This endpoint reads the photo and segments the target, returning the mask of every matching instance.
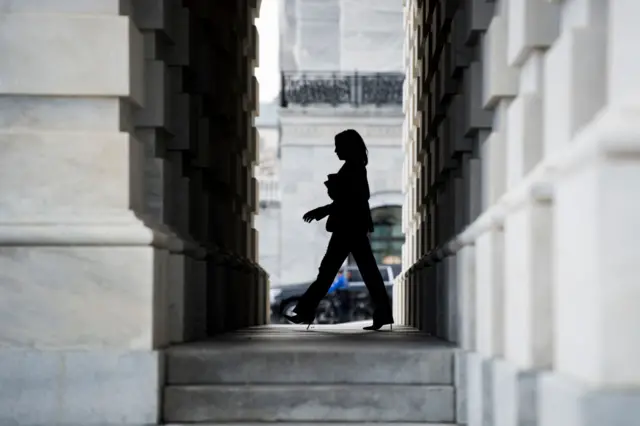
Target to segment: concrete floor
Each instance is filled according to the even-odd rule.
[[[315,350],[319,344],[326,350],[329,344],[331,349],[360,350],[405,350],[453,349],[455,346],[447,342],[440,340],[413,328],[400,325],[394,325],[391,331],[388,326],[383,327],[381,331],[376,332],[361,330],[365,326],[371,325],[369,321],[331,325],[312,325],[307,331],[304,325],[277,324],[254,327],[215,337],[214,339],[186,344],[174,348],[179,350],[202,349],[212,350],[221,349],[227,350],[232,348],[238,350],[245,348],[255,350],[285,350],[290,347],[299,350]]]

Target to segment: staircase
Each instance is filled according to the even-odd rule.
[[[257,425],[281,424],[310,426],[330,423],[407,425],[416,423],[432,425],[455,425],[455,391],[453,385],[454,348],[409,328],[398,326],[391,332],[363,332],[361,324],[338,326],[315,326],[307,332],[302,326],[269,326],[250,329],[220,337],[214,341],[188,344],[171,348],[167,351],[167,372],[164,396],[164,423],[174,425]]]

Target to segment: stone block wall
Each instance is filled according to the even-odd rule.
[[[257,263],[257,236],[252,219],[257,207],[253,166],[257,156],[256,131],[253,123],[257,104],[257,83],[252,72],[257,60],[257,32],[253,23],[259,7],[259,1],[223,2],[165,0],[102,1],[4,2],[0,10],[0,256],[0,382],[4,383],[0,390],[0,424],[57,425],[125,425],[156,424],[160,421],[158,401],[163,382],[162,349],[168,345],[267,322],[267,275]]]
[[[410,67],[418,60],[421,39],[427,39],[432,27],[455,27],[456,19],[464,15],[478,34],[465,43],[479,42],[481,63],[480,89],[467,85],[463,94],[467,98],[466,117],[474,117],[483,137],[471,144],[471,156],[481,163],[461,176],[476,175],[460,186],[474,189],[460,199],[463,212],[473,212],[460,228],[448,228],[442,217],[431,218],[432,226],[451,230],[434,244],[420,244],[420,221],[424,216],[420,172],[425,162],[428,175],[435,175],[442,166],[414,150],[425,131],[432,137],[440,134],[426,123],[412,120],[425,114],[418,108],[420,96],[431,98],[437,87],[408,85],[405,179],[410,204],[404,217],[414,238],[407,243],[405,273],[398,281],[396,291],[410,303],[403,311],[401,302],[397,305],[403,321],[460,344],[457,378],[458,390],[465,395],[458,407],[458,423],[473,425],[637,425],[640,387],[637,359],[640,355],[640,316],[632,301],[639,296],[634,270],[640,258],[635,243],[640,232],[640,207],[632,185],[640,176],[640,164],[637,160],[640,136],[637,113],[640,62],[632,52],[631,42],[640,35],[635,18],[640,10],[635,1],[552,0],[504,0],[489,4],[482,1],[457,2],[458,8],[442,26],[426,18],[424,10],[445,2],[407,2],[408,27]],[[447,208],[448,218],[459,216],[460,203]],[[494,116],[489,126],[484,120],[488,113]],[[432,316],[423,307],[436,308]]]
[[[155,423],[158,409],[157,397],[161,383],[161,355],[156,349],[167,343],[165,291],[168,283],[163,272],[168,256],[166,237],[143,217],[145,146],[135,135],[135,115],[146,104],[144,38],[131,19],[131,3],[118,1],[74,2],[39,4],[24,2],[3,4],[0,14],[0,130],[0,283],[3,295],[0,302],[0,410],[1,424],[85,424],[89,412],[94,423],[109,424],[125,418],[128,423]]]
[[[253,170],[258,156],[258,135],[254,123],[258,107],[258,83],[253,72],[258,60],[257,51],[258,35],[254,24],[259,8],[259,2],[214,3],[204,2],[186,2],[189,9],[190,65],[182,76],[181,88],[186,97],[189,110],[186,145],[173,146],[184,168],[183,175],[189,179],[188,198],[188,232],[196,241],[204,261],[205,291],[196,290],[195,294],[205,294],[207,311],[203,317],[208,335],[254,325],[265,324],[269,315],[266,311],[267,275],[257,262],[258,235],[254,225],[254,216],[257,212],[257,183]],[[200,298],[194,296],[194,304]]]
[[[257,59],[257,33],[253,24],[257,8],[244,3],[228,8],[203,2],[183,2],[137,0],[133,2],[134,19],[144,36],[146,102],[151,107],[135,111],[136,135],[147,146],[144,214],[170,235],[170,260],[179,270],[173,272],[172,292],[178,297],[171,300],[169,320],[175,335],[173,341],[192,340],[263,321],[264,313],[244,312],[247,305],[242,300],[255,297],[266,283],[266,273],[258,266],[256,255],[257,233],[253,225],[253,216],[256,211],[256,182],[252,172],[257,158],[257,132],[253,124],[257,107],[257,84],[253,72]],[[240,22],[235,28],[220,22],[226,17],[231,22]]]
[[[480,214],[482,203],[480,184],[483,178],[480,161],[493,121],[493,112],[483,108],[483,75],[485,71],[483,56],[485,33],[492,17],[494,4],[483,0],[408,2],[405,8],[407,82],[405,86],[404,108],[405,112],[403,188],[405,196],[403,227],[407,238],[403,253],[403,263],[407,272],[396,286],[396,311],[401,321],[456,341],[455,312],[448,308],[454,305],[457,289],[447,287],[454,269],[442,261],[447,255],[447,244]]]

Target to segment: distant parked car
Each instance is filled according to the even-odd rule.
[[[287,323],[282,314],[293,315],[293,310],[297,304],[298,300],[311,284],[310,282],[296,284],[272,287],[270,292],[271,320],[272,323]],[[366,287],[359,270],[356,265],[348,265],[340,270],[346,273],[349,280],[349,285],[347,291],[352,294],[352,300],[361,300],[362,296],[358,293],[367,293]],[[400,265],[378,265],[390,298],[392,297],[393,289],[393,280],[400,270]],[[320,308],[322,308],[328,302],[326,297]],[[317,320],[317,322],[322,322],[322,314]]]

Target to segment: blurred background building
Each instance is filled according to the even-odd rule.
[[[322,184],[327,174],[336,171],[341,164],[334,154],[333,135],[347,128],[354,128],[362,134],[369,148],[369,178],[371,189],[371,204],[375,225],[372,242],[379,263],[400,263],[402,246],[404,239],[401,228],[402,127],[403,57],[403,6],[401,0],[279,0],[279,56],[281,75],[279,107],[275,112],[273,104],[262,104],[260,121],[257,125],[261,134],[260,187],[260,210],[257,227],[260,233],[260,262],[270,274],[271,282],[277,284],[300,283],[314,278],[329,237],[324,228],[325,222],[305,224],[301,217],[306,211],[329,202]],[[280,132],[278,136],[261,136]],[[271,141],[276,139],[278,143],[276,148]]]
[[[278,276],[280,261],[280,216],[281,194],[279,180],[279,151],[280,132],[278,116],[278,104],[274,102],[260,104],[260,115],[256,119],[256,126],[259,136],[259,160],[255,170],[259,191],[259,211],[256,217],[256,229],[260,231],[259,246],[259,259],[262,265],[266,265],[265,269],[272,271],[271,282],[279,282]]]

